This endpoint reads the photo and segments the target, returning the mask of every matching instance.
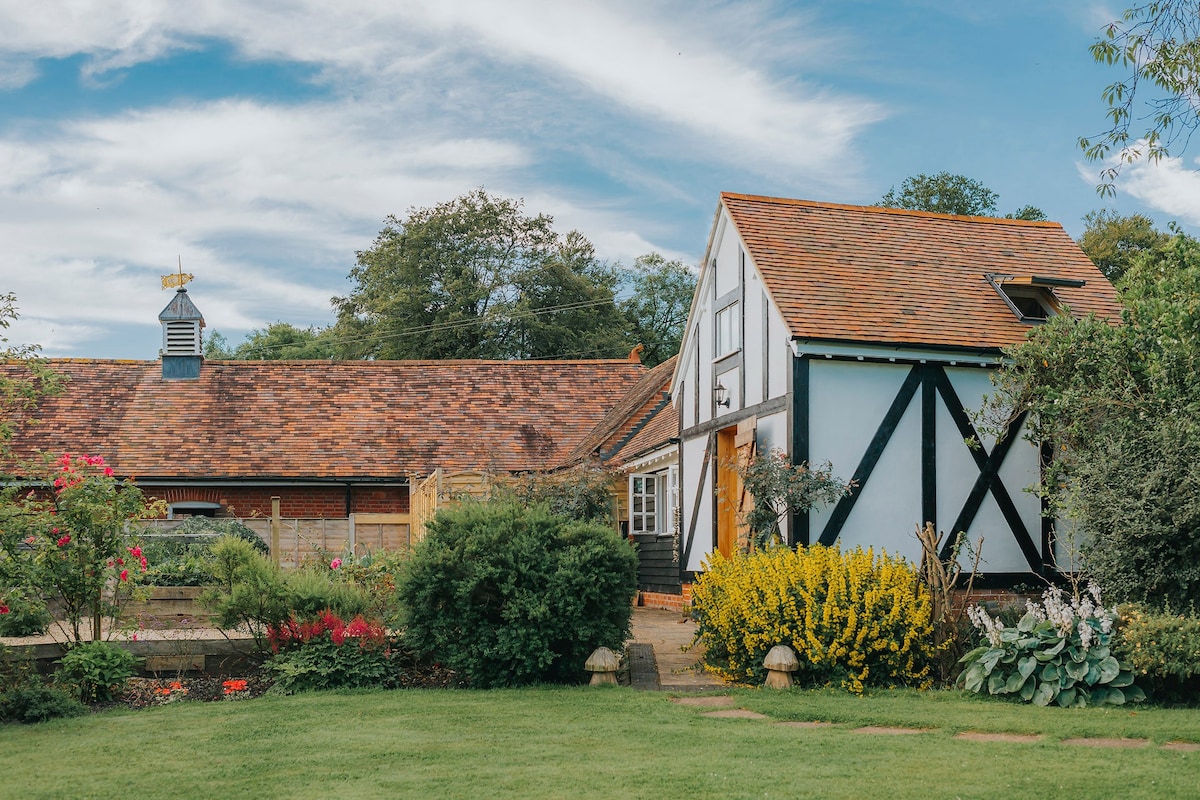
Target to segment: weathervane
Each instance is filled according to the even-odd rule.
[[[188,282],[194,279],[194,275],[190,273],[182,273],[181,257],[179,257],[179,268],[178,273],[162,276],[162,289],[175,288],[183,289],[184,285]]]

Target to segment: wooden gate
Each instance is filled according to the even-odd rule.
[[[412,541],[419,541],[424,538],[426,526],[440,508],[450,505],[465,496],[481,498],[487,497],[490,491],[490,479],[486,474],[478,472],[463,472],[447,475],[439,468],[423,480],[414,476],[411,482],[413,488],[410,498],[410,508]]]

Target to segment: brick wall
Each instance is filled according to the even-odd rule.
[[[684,583],[680,594],[640,591],[637,597],[637,605],[641,607],[677,611],[682,613],[691,607],[691,583]]]
[[[146,494],[164,500],[168,503],[187,502],[218,503],[221,507],[219,516],[255,517],[268,517],[271,513],[271,497],[276,496],[281,498],[280,516],[295,518],[346,518],[346,489],[342,487],[154,487],[145,489]],[[409,513],[408,487],[351,487],[351,513]]]

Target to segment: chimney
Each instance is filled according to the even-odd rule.
[[[180,286],[172,300],[158,316],[163,328],[163,346],[160,352],[162,363],[162,377],[167,380],[199,378],[202,356],[202,341],[201,330],[204,326],[203,317],[188,296],[186,288]]]

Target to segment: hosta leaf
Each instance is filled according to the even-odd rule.
[[[986,675],[980,664],[976,663],[971,666],[964,674],[963,683],[965,690],[972,692],[980,692]]]
[[[1070,657],[1073,662],[1082,663],[1086,662],[1087,658],[1087,652],[1079,648],[1072,646],[1067,651]]]
[[[1102,660],[1110,656],[1110,648],[1106,646],[1091,647],[1090,654],[1093,658]]]
[[[988,681],[988,692],[993,695],[1004,692],[1005,690],[1006,681],[1003,675],[997,672],[990,675]]]
[[[1088,671],[1084,679],[1085,682],[1090,686],[1095,686],[1099,681],[1100,671],[1099,666],[1096,662],[1091,662],[1088,667]]]
[[[1076,690],[1072,688],[1061,690],[1056,699],[1056,703],[1061,707],[1068,707],[1072,705],[1076,698],[1077,694]]]
[[[1023,675],[1019,672],[1015,672],[1010,675],[1005,683],[1003,693],[1014,693],[1019,692],[1025,683],[1028,676]]]
[[[1143,690],[1139,687],[1135,685],[1131,685],[1123,690],[1127,701],[1132,702],[1143,702],[1146,700],[1146,696]]]
[[[1000,637],[1002,642],[1016,642],[1020,638],[1020,634],[1015,628],[1007,628],[1002,631]]]
[[[1099,683],[1107,684],[1119,675],[1120,671],[1119,662],[1111,656],[1107,656],[1099,662]]]
[[[1109,688],[1107,691],[1106,702],[1113,705],[1123,705],[1126,700],[1125,696],[1122,690],[1118,688]]]
[[[1033,697],[1037,688],[1037,680],[1027,680],[1020,690],[1020,696],[1025,702],[1029,702]]]
[[[1045,682],[1041,682],[1038,686],[1032,698],[1033,705],[1046,706],[1054,699],[1056,693],[1056,689],[1052,684]]]
[[[993,648],[981,657],[979,663],[983,668],[985,672],[990,674],[998,661],[1004,654],[1004,650]]]
[[[1109,686],[1116,688],[1122,688],[1132,685],[1135,677],[1131,671],[1126,669],[1121,671],[1116,678],[1109,682]]]
[[[1036,670],[1038,662],[1034,657],[1027,656],[1020,659],[1018,663],[1018,673],[1024,678],[1026,678]]]
[[[1046,664],[1041,671],[1040,676],[1041,680],[1047,682],[1054,681],[1058,681],[1060,673],[1059,668],[1056,664]]]
[[[977,659],[987,652],[992,649],[989,645],[984,645],[973,649],[966,653],[959,659],[958,663],[966,663]]]
[[[1067,642],[1067,639],[1059,637],[1057,643],[1044,652],[1045,652],[1052,656],[1059,654],[1064,648]]]
[[[1106,687],[1098,686],[1092,689],[1090,693],[1090,699],[1092,704],[1097,706],[1102,705],[1107,702],[1109,691]]]
[[[1035,628],[1039,620],[1030,612],[1028,612],[1019,619],[1017,626],[1017,630],[1024,633],[1031,631]]]
[[[1067,674],[1076,680],[1082,680],[1086,677],[1088,670],[1088,665],[1085,663],[1078,663],[1072,660],[1069,660],[1063,665]]]

